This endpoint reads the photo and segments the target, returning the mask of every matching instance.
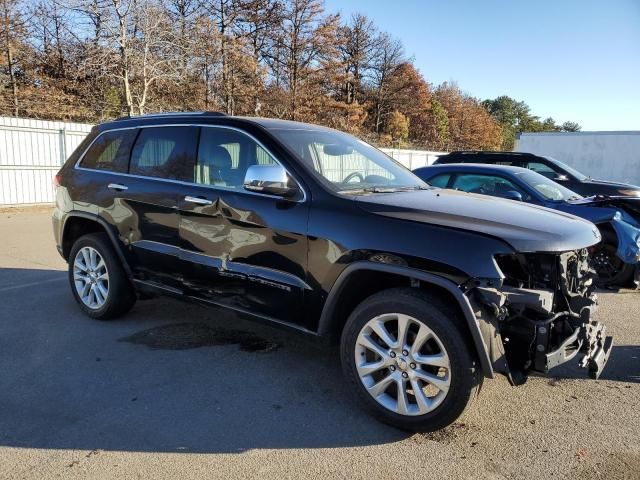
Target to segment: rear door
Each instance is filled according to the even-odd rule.
[[[243,187],[245,172],[250,165],[276,163],[273,156],[259,143],[247,134],[236,129],[217,126],[201,127],[196,167],[192,174],[193,183],[184,189],[179,202],[181,217],[180,226],[185,292],[191,295],[214,303],[274,320],[298,324],[301,320],[305,293],[310,288],[307,284],[307,236],[308,201],[294,201],[247,191]]]
[[[178,200],[180,196],[180,178],[184,178],[184,172],[193,170],[198,129],[188,126],[172,126],[168,127],[144,127],[139,129],[131,150],[128,174],[111,178],[108,187],[113,193],[113,201],[103,212],[118,229],[120,238],[129,249],[134,277],[139,280],[178,291],[182,291],[182,281],[179,254],[180,249]]]

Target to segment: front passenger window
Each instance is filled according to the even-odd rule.
[[[463,174],[458,175],[453,183],[452,188],[466,192],[488,195],[499,197],[504,197],[508,196],[509,192],[519,192],[524,201],[530,201],[530,196],[524,191],[505,178],[491,175]]]
[[[557,172],[549,166],[545,164],[538,162],[528,162],[527,168],[548,178],[552,180],[556,179],[559,173]]]
[[[428,184],[435,187],[442,188],[446,188],[449,182],[451,175],[449,174],[441,174],[434,177],[427,181]]]
[[[263,165],[275,163],[271,155],[250,137],[236,130],[218,127],[202,127],[198,149],[197,160],[192,178],[195,183],[236,189],[242,189],[246,172],[250,165]]]

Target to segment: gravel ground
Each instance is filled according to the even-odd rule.
[[[598,318],[606,323],[616,345],[602,378],[594,382],[573,366],[561,367],[552,378],[531,378],[524,387],[512,388],[503,377],[485,383],[478,401],[454,426],[431,435],[410,435],[382,425],[365,415],[354,403],[341,376],[337,349],[324,347],[304,338],[252,323],[222,311],[165,299],[141,301],[125,319],[98,323],[83,316],[75,304],[66,281],[65,265],[54,248],[48,209],[1,210],[0,214],[0,478],[288,478],[415,478],[429,475],[460,478],[640,478],[640,292],[601,292]]]

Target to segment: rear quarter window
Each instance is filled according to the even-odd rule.
[[[85,168],[123,173],[127,172],[131,148],[136,136],[137,130],[133,129],[108,132],[101,133],[91,145],[80,162],[80,167]]]

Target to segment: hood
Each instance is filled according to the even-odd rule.
[[[567,207],[560,209],[587,219],[593,221],[598,217],[605,215],[597,212],[605,210],[609,212],[611,217],[619,210],[625,221],[634,225],[640,228],[640,197],[610,196],[600,196],[600,195],[567,202]],[[594,218],[582,214],[583,209],[585,211],[589,210],[593,211]],[[578,208],[573,211],[572,208]]]
[[[569,214],[520,202],[444,189],[429,189],[416,191],[365,195],[355,198],[361,208],[370,213],[405,220],[459,229],[486,235],[501,239],[520,252],[560,252],[588,247],[600,241],[600,234],[597,228],[590,222]]]
[[[635,185],[618,182],[600,180],[588,178],[581,182],[586,190],[597,193],[612,195],[619,195],[635,197],[640,197],[640,187]]]

